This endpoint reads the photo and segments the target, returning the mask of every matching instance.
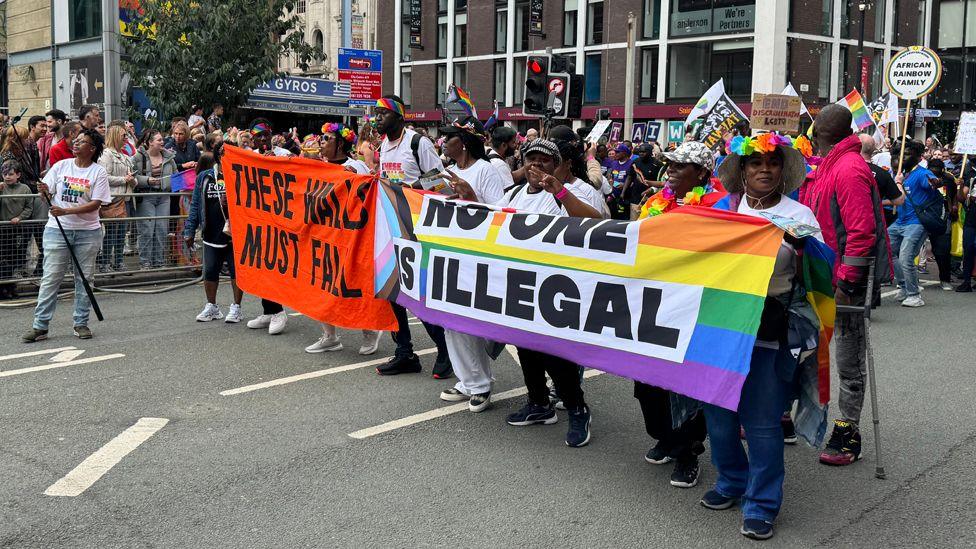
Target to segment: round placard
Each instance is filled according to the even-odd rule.
[[[942,64],[938,55],[931,49],[920,46],[912,46],[899,52],[890,59],[885,74],[885,84],[896,96],[906,100],[916,100],[932,92],[939,83],[942,73]]]

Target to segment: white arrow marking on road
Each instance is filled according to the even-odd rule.
[[[219,393],[222,396],[231,396],[305,380],[362,368],[381,364],[387,362],[390,358],[383,358],[373,360],[325,369],[291,376],[223,391]],[[429,354],[436,352],[436,348],[431,348],[418,351],[415,354],[419,356]]]
[[[388,422],[380,425],[359,430],[349,434],[350,438],[364,439],[388,432],[467,410],[468,402],[458,403]],[[525,386],[493,395],[491,397],[492,403],[510,399],[527,394],[527,389]],[[588,379],[605,373],[600,370],[585,370],[583,377]]]
[[[0,361],[48,354],[53,354],[76,349],[76,347],[71,346],[67,347],[63,347],[19,353],[8,355],[0,356]]]
[[[6,371],[0,371],[0,378],[7,377],[40,371],[76,365],[94,363],[119,358],[125,357],[126,355],[118,353],[108,355],[92,357],[65,362],[61,362],[32,367]]]
[[[147,440],[170,421],[165,418],[140,418],[135,424],[125,430],[83,461],[66,475],[46,489],[44,493],[49,496],[78,496],[90,487],[100,478],[116,465],[126,456]]]
[[[50,359],[51,362],[69,362],[74,360],[85,352],[85,350],[79,349],[75,349],[71,350],[66,350],[59,353]]]

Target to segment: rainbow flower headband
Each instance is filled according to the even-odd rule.
[[[766,133],[755,137],[737,136],[733,138],[729,145],[729,152],[741,156],[749,156],[755,153],[762,154],[772,152],[779,146],[793,147],[793,142],[788,137],[773,133]]]
[[[375,108],[384,108],[391,111],[395,112],[401,116],[404,116],[405,110],[403,104],[394,100],[387,98],[380,98],[376,103]]]
[[[338,123],[330,123],[326,122],[321,128],[322,133],[332,133],[340,137],[344,140],[350,143],[355,144],[357,140],[357,135],[350,128]]]

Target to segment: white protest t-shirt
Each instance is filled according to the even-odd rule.
[[[601,192],[588,183],[578,178],[574,179],[565,186],[575,195],[602,214],[604,218],[610,218],[610,213],[606,201]]]
[[[568,216],[565,206],[561,205],[552,194],[544,190],[532,192],[532,186],[527,183],[519,186],[507,192],[497,206],[512,208],[522,212],[543,214],[557,216]],[[580,200],[589,203],[586,197],[581,194],[577,185],[570,184],[565,187]]]
[[[42,179],[51,193],[52,206],[64,208],[73,208],[85,205],[96,200],[104,205],[112,201],[107,172],[104,167],[94,162],[86,168],[81,168],[76,165],[74,157],[57,162]],[[100,221],[99,209],[85,213],[60,216],[61,225],[67,230],[100,230]],[[58,228],[54,216],[50,216],[45,227]]]
[[[796,253],[793,246],[784,239],[777,254],[772,277],[767,294],[771,296],[781,295],[788,292],[792,289],[792,281],[796,267]],[[745,196],[739,204],[738,213],[761,218],[760,212],[767,212],[790,218],[815,227],[820,227],[814,214],[808,207],[784,195],[775,206],[761,210],[756,210],[748,206]],[[817,233],[815,237],[822,241],[822,233]]]
[[[369,174],[370,170],[368,166],[363,162],[357,159],[352,158],[348,158],[342,165],[344,167],[351,168],[358,174]]]
[[[504,186],[502,180],[497,171],[487,160],[479,159],[466,169],[462,169],[455,165],[449,167],[445,170],[453,173],[468,183],[475,193],[478,202],[486,204],[496,204],[502,199],[504,192]]]
[[[443,170],[443,164],[435,152],[433,144],[429,139],[421,137],[418,148],[418,154],[420,165],[418,166],[411,147],[413,136],[417,134],[412,130],[404,128],[402,136],[399,140],[391,143],[388,137],[384,137],[380,147],[380,177],[386,179],[395,184],[411,185],[417,181],[422,174],[433,169]]]
[[[502,181],[503,189],[512,187],[515,183],[513,178],[511,169],[507,163],[500,157],[493,157],[488,160],[498,173]]]

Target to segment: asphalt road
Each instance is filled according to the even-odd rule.
[[[236,394],[221,392],[290,376],[387,357],[394,347],[387,337],[374,357],[358,356],[359,335],[343,331],[346,351],[310,356],[301,350],[318,336],[318,327],[307,317],[291,317],[286,333],[274,337],[238,326],[193,321],[202,304],[202,288],[192,287],[161,295],[106,295],[101,298],[107,321],[92,325],[96,338],[81,342],[70,335],[70,303],[60,302],[49,341],[27,346],[18,339],[30,323],[31,309],[1,309],[0,338],[0,547],[648,547],[743,546],[753,544],[739,535],[740,513],[706,511],[697,501],[714,480],[714,470],[704,461],[701,485],[688,491],[669,487],[670,466],[656,467],[642,461],[649,444],[629,381],[600,374],[583,385],[594,415],[592,444],[579,450],[564,446],[565,416],[554,426],[526,428],[507,427],[503,417],[522,404],[522,397],[503,400],[482,415],[461,411],[357,440],[349,434],[446,406],[436,395],[450,383],[428,377],[433,355],[424,355],[425,374],[380,379],[369,365]],[[770,547],[976,547],[976,513],[970,499],[976,491],[976,419],[971,326],[976,297],[928,289],[923,294],[929,306],[915,310],[894,307],[889,298],[875,316],[875,343],[888,480],[874,479],[874,443],[865,424],[865,459],[850,468],[834,469],[817,464],[815,451],[803,444],[787,448],[786,500]],[[74,498],[44,494],[89,457],[142,418],[164,418],[169,421]],[[521,374],[510,355],[503,353],[496,365],[497,393],[521,386]],[[433,347],[420,326],[414,327],[418,350]],[[67,347],[78,348],[18,358],[9,355]],[[247,298],[244,312],[251,317],[260,310],[255,298]]]

